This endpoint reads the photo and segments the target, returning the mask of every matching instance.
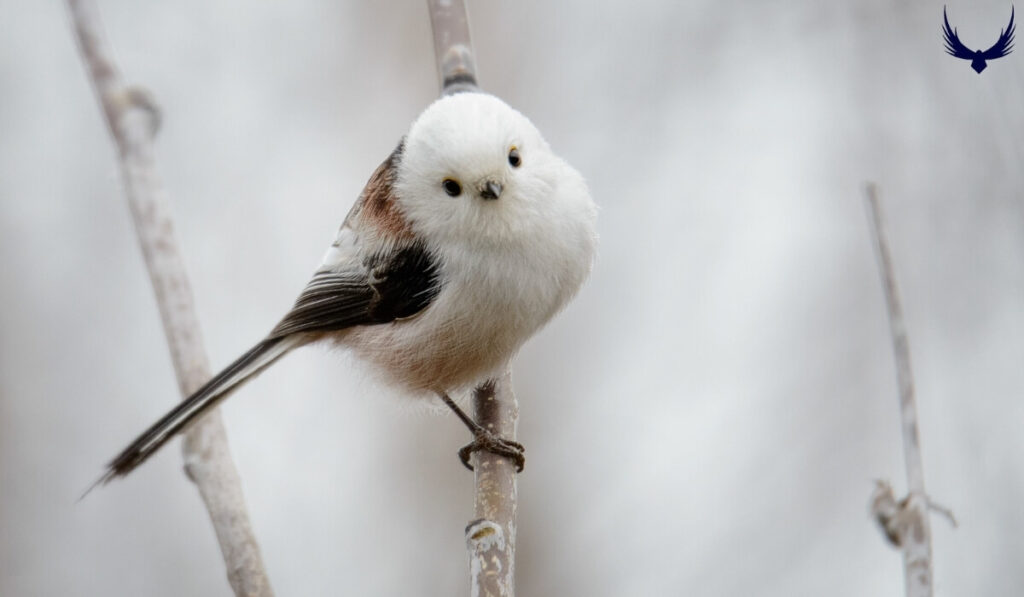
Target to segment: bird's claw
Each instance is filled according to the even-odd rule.
[[[525,464],[525,447],[517,442],[498,437],[486,430],[475,433],[475,440],[461,448],[458,453],[461,461],[468,470],[475,470],[469,460],[472,453],[483,450],[510,459],[515,465],[518,473],[523,471]]]

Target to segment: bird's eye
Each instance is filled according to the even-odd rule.
[[[508,161],[511,166],[517,168],[522,164],[521,158],[519,152],[517,148],[513,146],[510,150],[508,156]]]
[[[455,197],[461,194],[462,189],[460,184],[456,181],[452,179],[448,178],[443,180],[443,187],[446,193],[451,197]]]

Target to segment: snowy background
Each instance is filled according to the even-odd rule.
[[[518,589],[528,595],[901,596],[901,557],[885,545],[866,512],[875,477],[904,488],[894,372],[883,300],[861,193],[866,179],[879,183],[907,317],[918,390],[926,481],[932,497],[957,513],[961,528],[933,519],[937,595],[1018,595],[1024,582],[1024,178],[1024,49],[992,63],[981,76],[941,50],[942,3],[775,1],[471,3],[470,10],[482,84],[530,117],[558,152],[585,174],[600,207],[600,262],[575,304],[525,347],[514,369],[529,466],[520,478]],[[177,444],[131,476],[75,502],[107,460],[178,399],[172,368],[121,190],[113,147],[80,62],[62,2],[0,2],[0,595],[228,595],[216,540],[195,490],[184,478]],[[263,335],[293,302],[365,181],[438,90],[425,3],[179,1],[164,3],[105,0],[99,4],[124,74],[153,91],[166,114],[158,150],[212,365],[224,366]],[[462,528],[472,515],[471,479],[454,454],[469,437],[460,424],[377,387],[347,356],[309,347],[283,360],[227,402],[223,412],[271,579],[278,595],[459,595],[468,592]],[[989,47],[1009,20],[1009,2],[952,0],[949,15],[967,46]]]

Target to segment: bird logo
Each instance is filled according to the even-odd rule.
[[[995,44],[985,51],[973,51],[966,47],[960,40],[955,29],[951,27],[944,6],[944,26],[943,31],[946,51],[949,55],[966,60],[971,60],[971,66],[979,75],[987,66],[986,61],[1004,57],[1012,51],[1015,31],[1013,7],[1011,5],[1011,16],[1009,24],[1005,30],[1001,32],[999,38]]]

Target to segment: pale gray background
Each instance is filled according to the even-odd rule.
[[[865,510],[875,477],[904,481],[889,335],[860,189],[867,178],[881,184],[916,366],[927,486],[935,499],[957,511],[961,529],[934,521],[938,595],[1019,595],[1024,582],[1024,479],[1021,466],[1024,368],[1024,221],[1021,202],[1024,112],[1024,48],[994,63],[981,75],[942,53],[941,2],[580,2],[473,3],[470,8],[482,84],[532,118],[555,149],[585,174],[600,205],[601,255],[590,282],[570,308],[524,349],[514,369],[530,463],[521,479],[519,586],[521,595],[897,596],[902,592],[901,558],[881,541]],[[0,2],[0,595],[226,595],[228,590],[213,533],[173,445],[132,476],[75,501],[109,458],[179,397],[121,189],[114,152],[78,57],[62,2]],[[369,174],[437,92],[426,8],[422,1],[384,2],[101,1],[111,40],[127,77],[152,89],[167,115],[158,150],[212,363],[222,367],[260,337],[292,303]],[[278,595],[456,595],[468,592],[462,529],[471,515],[471,478],[454,456],[468,437],[462,426],[375,386],[346,356],[309,347],[287,358],[227,402],[225,418],[269,571]],[[948,8],[967,45],[988,47],[1009,18],[1009,2],[956,0]]]

